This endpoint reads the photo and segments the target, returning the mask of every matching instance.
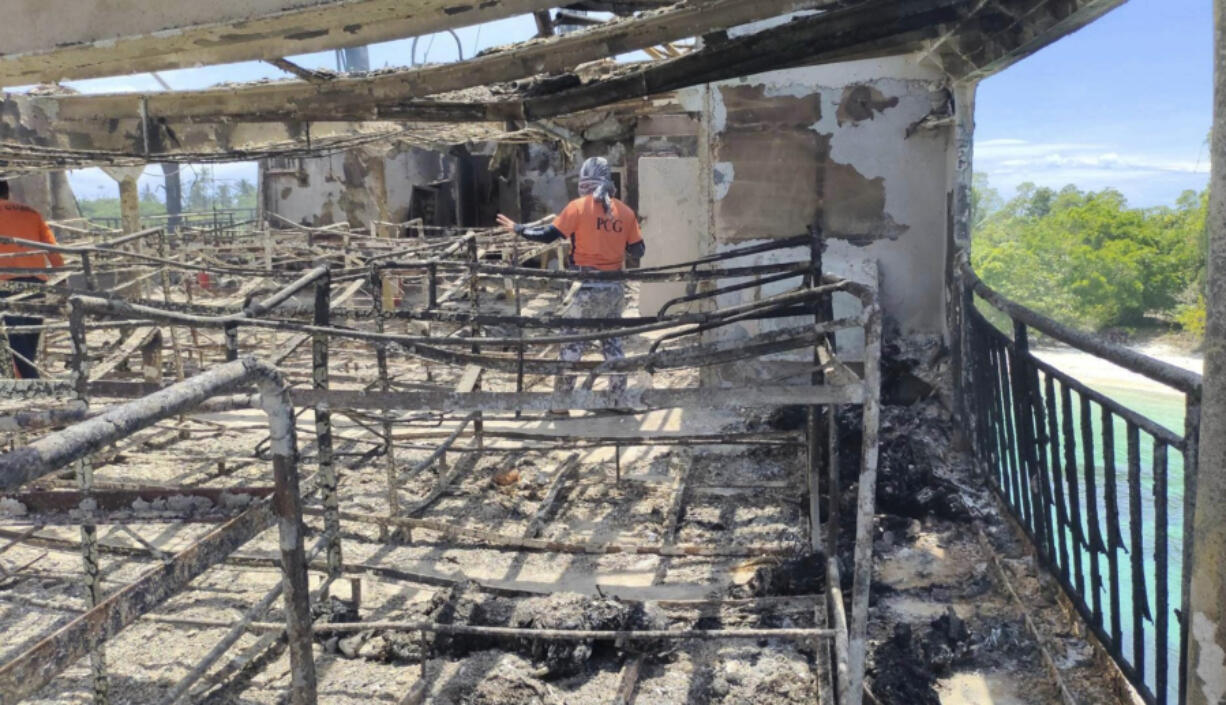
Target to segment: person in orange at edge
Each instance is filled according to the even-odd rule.
[[[646,250],[635,212],[623,202],[613,197],[616,191],[607,161],[600,157],[591,157],[582,164],[579,177],[579,197],[568,204],[550,225],[526,227],[501,214],[496,217],[499,225],[535,242],[548,243],[566,237],[571,243],[571,267],[581,271],[618,271],[624,269],[626,255],[641,259]],[[625,295],[624,283],[619,281],[589,281],[583,283],[563,315],[584,318],[589,317],[612,318],[621,316]],[[619,337],[600,341],[605,360],[620,359],[625,355]],[[568,362],[581,360],[586,343],[566,343],[561,347],[560,359]],[[610,375],[609,390],[617,396],[626,390],[626,375]],[[560,375],[555,379],[554,392],[571,392],[574,387],[574,377]],[[565,410],[554,410],[552,415],[569,415]],[[576,330],[566,329],[563,334],[574,334]]]
[[[44,283],[48,276],[40,271],[50,267],[62,267],[64,263],[60,253],[39,250],[14,243],[0,242],[0,270],[0,282],[17,282]],[[8,181],[0,180],[0,236],[55,245],[57,241],[40,214],[30,207],[9,200],[10,192]],[[41,333],[10,333],[8,337],[18,377],[28,379],[39,378],[38,370],[30,363],[35,359]],[[4,315],[5,326],[35,326],[44,323],[40,317]],[[0,291],[0,298],[7,298],[23,290]],[[13,268],[28,269],[29,273],[12,271]]]

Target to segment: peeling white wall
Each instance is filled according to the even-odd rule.
[[[799,234],[811,224],[820,224],[827,238],[826,272],[865,275],[867,261],[879,264],[884,311],[903,333],[945,333],[944,271],[947,221],[946,204],[953,143],[950,127],[909,129],[927,116],[939,117],[948,104],[943,75],[906,57],[892,57],[761,74],[683,90],[678,99],[686,109],[707,113],[710,137],[699,153],[711,163],[712,224],[716,251]],[[808,259],[807,250],[800,249],[755,257],[758,262]],[[732,305],[771,293],[753,289],[724,296],[720,305]],[[784,145],[780,153],[760,158],[769,164],[754,164],[757,143]],[[818,112],[811,124],[797,124]],[[794,321],[780,321],[770,325],[795,325]],[[742,178],[756,181],[741,187]],[[747,147],[734,150],[740,140]]]
[[[297,169],[266,171],[263,197],[267,211],[303,225],[321,226],[349,220],[351,227],[365,227],[372,218],[396,223],[406,221],[414,184],[423,186],[454,176],[455,159],[439,152],[412,147],[394,148],[383,151],[357,149],[315,158],[296,160]]]

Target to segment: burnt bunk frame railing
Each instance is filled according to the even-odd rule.
[[[1178,632],[1179,654],[1185,653],[1189,625],[1171,622],[1172,605],[1179,605],[1178,615],[1188,615],[1192,519],[1195,502],[1202,376],[1062,325],[1003,297],[981,281],[964,259],[960,264],[964,317],[962,335],[964,368],[958,381],[979,466],[994,492],[1031,541],[1040,564],[1054,575],[1067,597],[1125,677],[1148,704],[1167,705],[1173,677],[1177,681],[1180,703],[1186,691],[1187,663],[1169,663],[1172,625]],[[1168,387],[1185,397],[1185,424],[1181,435],[1097,391],[1035,356],[1029,347],[1031,329]],[[1183,458],[1183,525],[1180,566],[1172,565],[1169,525],[1171,486],[1169,457],[1172,449]],[[1144,516],[1142,453],[1146,443],[1151,449],[1149,488],[1152,496],[1152,517]],[[976,308],[976,298],[1009,318],[1012,324],[1011,336],[994,325]],[[1125,433],[1123,467],[1116,467],[1116,429],[1122,426]],[[1170,595],[1171,568],[1181,569],[1180,595]],[[1154,538],[1147,542],[1142,527],[1152,519]],[[1126,643],[1124,612],[1127,608],[1131,640]],[[1148,561],[1153,560],[1152,591],[1146,574]],[[1152,647],[1152,681],[1146,676]],[[1120,550],[1127,552],[1127,565],[1121,565]]]
[[[782,387],[748,390],[731,395],[725,390],[649,390],[632,400],[635,406],[651,408],[689,403],[726,405],[796,403],[829,409],[828,421],[840,403],[864,406],[865,433],[857,505],[851,620],[847,615],[841,590],[838,559],[833,552],[827,557],[828,590],[825,608],[834,629],[821,633],[833,637],[836,689],[840,703],[859,703],[862,698],[868,595],[871,578],[871,527],[875,486],[881,319],[874,288],[820,274],[820,234],[814,234],[813,262],[701,270],[698,266],[745,255],[746,251],[732,251],[691,263],[605,278],[692,282],[775,273],[804,278],[800,288],[760,301],[715,312],[681,314],[634,326],[612,325],[616,321],[587,321],[596,332],[526,338],[481,338],[475,270],[489,265],[479,265],[474,239],[468,239],[468,281],[471,300],[467,321],[475,338],[397,336],[332,327],[329,290],[334,280],[327,267],[317,267],[260,302],[249,302],[240,313],[205,316],[127,302],[116,297],[72,296],[70,324],[78,360],[84,359],[85,313],[105,319],[117,315],[130,316],[130,320],[96,321],[94,327],[122,327],[149,322],[222,328],[226,333],[228,358],[237,359],[239,326],[292,330],[311,335],[313,356],[312,389],[295,391],[298,405],[315,407],[318,455],[329,575],[334,577],[343,570],[339,540],[335,470],[331,470],[330,409],[391,411],[417,407],[469,412],[461,424],[424,463],[439,462],[470,421],[480,449],[479,414],[484,410],[514,411],[559,407],[559,400],[550,394],[474,392],[467,393],[393,392],[385,386],[381,392],[329,391],[327,375],[328,341],[335,337],[373,342],[385,361],[388,345],[395,344],[419,356],[426,344],[443,348],[496,344],[517,347],[517,367],[493,364],[493,369],[555,372],[570,369],[599,373],[683,366],[699,367],[803,347],[828,347],[836,330],[863,326],[866,337],[866,369],[863,379],[832,385],[815,376],[813,388]],[[761,340],[739,341],[735,347],[710,343],[658,351],[617,363],[562,363],[555,360],[523,360],[527,346],[570,340],[587,340],[691,324],[681,335],[691,335],[734,322],[783,316],[812,316],[811,325],[760,334]],[[818,511],[811,511],[813,545],[837,545],[838,493],[835,434],[827,432],[824,463],[810,445],[810,492],[817,492],[819,471],[829,471],[829,507],[824,524]],[[315,293],[311,325],[266,318],[311,285]],[[860,298],[864,313],[849,319],[829,320],[829,297],[838,290]],[[148,384],[98,383],[85,386],[79,373],[66,384],[79,394],[151,391]],[[568,408],[598,408],[622,402],[583,389],[562,400]],[[442,355],[445,363],[490,365],[506,359],[475,353]],[[385,317],[379,309],[382,272],[396,267],[370,266],[370,283],[379,329]],[[750,248],[755,253],[796,246],[789,240],[777,244]],[[556,272],[540,279],[585,279],[575,272]],[[526,273],[514,266],[491,269],[491,276]],[[236,408],[257,403],[253,397],[226,401]],[[706,292],[709,296],[743,287],[735,285]],[[389,454],[393,446],[390,423],[385,425]],[[431,276],[437,275],[439,261],[427,263]],[[685,302],[705,298],[690,295]],[[389,487],[397,484],[389,473]]]
[[[292,674],[289,691],[291,705],[314,705],[315,679],[300,490],[293,408],[283,377],[274,367],[250,357],[228,363],[144,397],[113,408],[96,417],[44,437],[0,457],[0,489],[13,490],[76,462],[85,461],[91,453],[167,418],[208,406],[209,399],[253,384],[258,387],[259,406],[268,416],[272,441],[273,494],[229,520],[122,589],[102,599],[89,610],[0,666],[0,704],[9,705],[32,695],[75,662],[97,648],[141,616],[184,588],[190,581],[275,523],[279,527],[286,619]]]

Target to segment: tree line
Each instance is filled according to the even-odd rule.
[[[1094,330],[1183,329],[1198,339],[1203,335],[1205,318],[1204,289],[1207,250],[1206,229],[1208,191],[1184,191],[1173,206],[1131,208],[1122,194],[1114,189],[1087,192],[1070,185],[1059,190],[1022,183],[1014,197],[1005,201],[982,174],[976,174],[972,198],[972,264],[983,280],[1003,295],[1069,325]]]
[[[238,209],[254,209],[257,205],[257,187],[247,179],[241,179],[236,185],[226,181],[218,181],[213,177],[211,168],[203,167],[195,178],[186,184],[181,212],[208,212],[213,210]],[[83,216],[90,219],[119,218],[121,211],[119,199],[118,195],[108,198],[78,199],[78,206]],[[154,216],[167,214],[163,187],[154,187],[146,183],[140,193],[140,216]]]

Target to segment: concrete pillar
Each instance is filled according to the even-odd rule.
[[[968,400],[971,384],[968,342],[965,335],[966,306],[969,301],[958,270],[959,258],[970,253],[972,234],[972,221],[971,212],[973,177],[974,114],[977,83],[958,83],[953,87],[955,110],[953,162],[950,205],[949,230],[946,248],[946,313],[955,382],[955,392],[952,400],[954,415],[959,421],[955,426],[955,440],[963,448],[969,447],[971,440],[968,429],[973,428]]]
[[[1215,86],[1213,131],[1211,141],[1212,163],[1208,223],[1209,256],[1208,269],[1208,315],[1205,348],[1205,370],[1196,503],[1194,515],[1189,637],[1185,657],[1187,673],[1187,704],[1192,705],[1219,705],[1226,701],[1226,583],[1226,0],[1214,0],[1215,28],[1214,54]]]
[[[119,182],[122,228],[125,233],[137,232],[140,228],[139,200],[138,181],[133,178],[128,178]]]
[[[103,171],[118,182],[121,208],[122,228],[124,233],[140,231],[139,200],[138,179],[145,169],[142,167],[103,167]]]
[[[80,217],[80,212],[78,204],[67,178],[67,172],[61,170],[48,173],[50,191],[51,205],[50,217],[54,220],[66,220]]]
[[[140,231],[139,197],[138,180],[144,170],[144,166],[138,167],[103,167],[103,171],[118,182],[121,212],[121,227],[124,234]],[[115,284],[130,282],[138,276],[134,270],[128,270],[127,272],[116,274]],[[138,283],[136,289],[130,293],[143,299],[147,294],[145,282]],[[123,246],[127,250],[138,253],[143,253],[143,245],[139,241]]]
[[[168,217],[166,226],[168,230],[172,231],[177,229],[180,223],[182,210],[182,194],[180,170],[180,164],[164,163],[161,166],[165,181],[165,192],[167,213]]]

